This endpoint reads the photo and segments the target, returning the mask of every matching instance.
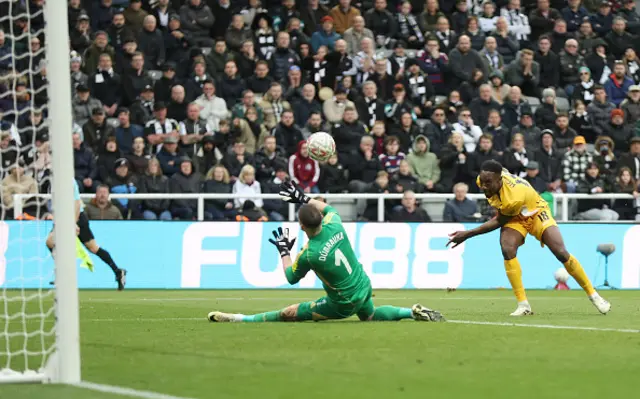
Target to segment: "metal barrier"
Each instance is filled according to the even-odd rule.
[[[204,221],[204,201],[208,199],[280,199],[279,194],[256,194],[252,195],[236,194],[209,194],[205,193],[181,194],[166,193],[161,194],[111,194],[110,199],[127,199],[134,200],[157,199],[186,199],[197,200],[197,220]],[[562,193],[553,195],[554,201],[554,216],[557,216],[557,202],[561,202],[561,216],[559,220],[565,222],[569,221],[569,200],[578,199],[633,199],[633,195],[625,194],[569,194]],[[322,197],[328,201],[335,200],[352,200],[350,201],[373,199],[378,201],[377,213],[378,221],[384,221],[384,199],[401,199],[403,194],[363,194],[349,193],[347,194],[309,194],[310,197]],[[454,198],[454,194],[443,194],[425,193],[414,195],[422,202],[437,202],[442,203]],[[51,198],[51,194],[14,194],[14,214],[18,215],[22,214],[22,204],[24,199],[36,197],[41,198]],[[295,221],[295,204],[289,204],[288,211],[288,221]],[[483,194],[467,194],[468,198],[476,200],[487,200]],[[82,199],[93,199],[95,194],[81,194]]]

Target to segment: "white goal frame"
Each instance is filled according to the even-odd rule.
[[[75,384],[81,383],[79,328],[79,304],[77,282],[75,245],[76,237],[76,226],[73,187],[72,112],[69,56],[70,52],[69,43],[67,5],[66,0],[46,0],[44,11],[48,90],[48,109],[53,178],[52,183],[54,214],[54,227],[56,247],[55,266],[55,349],[49,357],[44,370],[20,372],[0,373],[0,383],[10,383],[33,382]]]

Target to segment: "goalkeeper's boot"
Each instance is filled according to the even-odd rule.
[[[119,269],[116,274],[116,280],[118,284],[118,291],[121,291],[125,289],[127,271],[124,269]]]
[[[234,322],[235,318],[233,314],[225,313],[217,311],[213,311],[208,314],[208,320],[211,322]]]
[[[598,310],[601,314],[606,314],[610,311],[611,305],[608,301],[603,298],[597,293],[596,293],[589,297],[589,298],[594,305]]]
[[[534,313],[532,312],[530,304],[527,302],[519,302],[517,307],[515,311],[510,314],[510,316],[520,317],[521,316],[533,315]]]
[[[419,321],[427,321],[436,322],[445,321],[445,319],[440,312],[427,308],[419,304],[414,304],[411,309],[414,320]]]

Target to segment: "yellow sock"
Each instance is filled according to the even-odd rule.
[[[571,254],[569,260],[563,265],[567,271],[579,284],[588,295],[592,295],[596,292],[592,285],[579,261]]]
[[[504,261],[506,273],[518,302],[522,302],[527,301],[527,299],[522,281],[522,274],[521,267],[517,258],[512,258],[514,259]]]

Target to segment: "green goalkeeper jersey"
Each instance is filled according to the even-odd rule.
[[[361,300],[370,293],[371,285],[370,281],[363,269],[355,254],[345,231],[340,217],[334,208],[327,206],[323,212],[322,228],[319,234],[311,238],[299,253],[293,265],[286,269],[286,276],[289,283],[294,284],[304,277],[310,270],[314,271],[318,278],[322,281],[324,289],[331,300],[339,304],[345,304],[354,303]]]

